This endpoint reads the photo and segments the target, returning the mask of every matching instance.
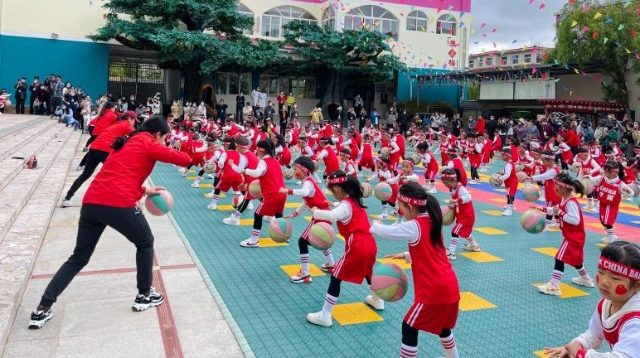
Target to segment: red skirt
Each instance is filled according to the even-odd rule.
[[[376,260],[377,246],[372,234],[366,233],[357,233],[345,238],[345,253],[335,265],[334,271],[332,275],[341,280],[357,284],[361,284],[365,277],[371,278],[374,264]]]
[[[446,304],[433,304],[414,302],[405,316],[404,321],[406,323],[413,328],[431,333],[435,335],[440,335],[444,329],[453,329],[455,326],[457,321],[459,309],[459,300],[458,302]]]

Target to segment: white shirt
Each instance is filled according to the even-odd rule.
[[[315,188],[313,184],[306,180],[302,180],[302,187],[299,189],[293,189],[292,194],[303,197],[313,197],[315,194]],[[302,201],[301,205],[294,211],[299,214],[308,209],[305,201]]]
[[[334,209],[330,210],[316,210],[313,215],[313,218],[318,220],[337,221],[339,220],[344,223],[348,223],[351,218],[352,214],[351,207],[346,201],[341,201]]]
[[[398,183],[401,179],[403,177],[405,177],[405,182],[416,182],[416,184],[419,180],[418,176],[414,174],[409,175],[407,176],[403,176],[405,175],[401,174],[397,176],[389,179],[386,182],[389,184],[394,184]]]
[[[262,176],[266,174],[267,168],[266,162],[262,159],[261,159],[258,164],[256,168],[257,169],[245,169],[245,174],[252,177],[257,178]],[[264,155],[266,156],[263,158],[268,158],[269,156]]]

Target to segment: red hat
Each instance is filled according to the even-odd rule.
[[[122,114],[119,118],[120,119],[129,118],[134,119],[136,123],[140,123],[140,122],[135,112],[133,111],[126,111],[126,112]]]

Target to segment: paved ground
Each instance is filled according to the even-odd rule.
[[[156,237],[156,261],[153,283],[167,296],[167,302],[156,310],[136,313],[129,309],[135,294],[134,248],[121,235],[109,230],[104,235],[91,262],[73,282],[54,307],[56,316],[43,330],[30,331],[26,328],[30,310],[35,306],[50,277],[72,252],[82,191],[74,197],[75,207],[55,209],[23,295],[5,346],[0,348],[3,357],[129,357],[139,355],[154,357],[327,357],[397,357],[402,319],[412,301],[413,289],[401,301],[387,304],[385,312],[375,312],[362,303],[368,291],[366,285],[344,284],[334,315],[334,327],[327,329],[307,324],[305,314],[320,310],[330,277],[314,269],[314,282],[308,285],[292,285],[287,277],[297,271],[298,249],[294,239],[290,245],[276,245],[264,238],[259,249],[244,249],[237,243],[250,235],[253,214],[247,211],[241,227],[222,226],[221,220],[231,213],[231,195],[220,200],[217,213],[206,210],[208,188],[190,188],[193,172],[185,180],[172,165],[159,164],[150,178],[154,183],[166,186],[174,195],[175,205],[171,216],[159,217],[147,216]],[[545,345],[561,345],[584,330],[599,297],[596,290],[573,286],[568,280],[576,274],[571,267],[566,270],[562,298],[540,295],[533,285],[547,281],[553,268],[553,255],[561,240],[559,232],[531,235],[520,229],[519,213],[509,218],[498,216],[505,201],[502,190],[484,184],[471,189],[477,216],[474,235],[484,250],[480,253],[460,253],[454,265],[462,291],[461,313],[455,332],[462,357],[535,357]],[[594,275],[602,232],[595,214],[587,214],[588,241],[585,249],[587,269]],[[618,235],[629,240],[640,222],[637,200],[623,203]],[[420,338],[421,357],[441,357],[441,347],[434,337],[422,334]],[[378,240],[378,256],[407,250],[403,244]],[[77,149],[64,188],[65,191],[77,175],[75,168],[83,153]],[[293,220],[295,237],[301,233],[308,221],[302,216]],[[372,198],[366,200],[371,215],[380,214],[380,203]],[[311,250],[311,261],[317,269],[324,261],[321,253]],[[342,254],[344,243],[338,240],[333,249],[336,259]],[[76,149],[87,139],[85,135],[69,141]],[[291,200],[287,205],[289,211],[298,206],[299,201]],[[530,204],[518,200],[517,207],[520,212]],[[448,198],[440,185],[439,200]],[[502,163],[494,163],[490,172],[497,171]],[[0,124],[0,137],[8,126]],[[288,186],[295,187],[294,181],[287,181]],[[261,236],[266,236],[266,224]]]

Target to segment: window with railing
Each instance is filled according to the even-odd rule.
[[[305,10],[294,6],[279,6],[264,13],[261,17],[261,36],[276,38],[281,38],[284,34],[283,26],[292,21],[297,20],[309,23],[317,23],[317,19]]]
[[[454,16],[450,14],[446,14],[441,16],[437,19],[436,28],[436,33],[440,34],[457,35],[457,21]]]
[[[344,16],[344,28],[352,30],[365,29],[373,31],[378,31],[384,33],[393,33],[396,39],[399,29],[399,20],[391,13],[382,7],[371,5],[364,5],[356,8]]]
[[[280,77],[271,73],[265,73],[260,76],[260,87],[265,89],[267,96],[276,96],[281,91],[287,94],[292,93],[296,99],[306,98],[311,99],[316,99],[316,82],[315,78],[300,77],[298,78]]]
[[[322,23],[323,27],[328,27],[334,30],[336,29],[335,13],[332,6],[329,6],[324,10],[322,18]]]
[[[255,20],[254,14],[248,7],[241,3],[239,3],[237,12],[246,16],[250,17]],[[243,29],[243,34],[248,35],[253,35],[253,29]]]
[[[423,12],[418,10],[414,10],[407,15],[407,25],[406,29],[409,31],[428,32],[428,20],[427,15]]]

